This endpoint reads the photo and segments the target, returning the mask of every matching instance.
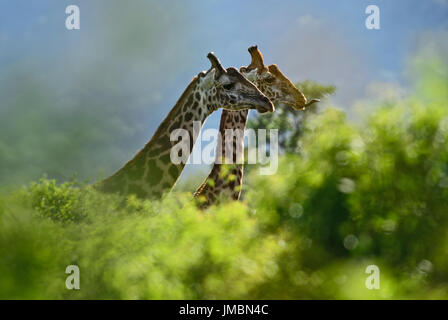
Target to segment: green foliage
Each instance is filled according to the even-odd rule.
[[[448,270],[448,218],[446,211],[448,200],[448,111],[447,107],[448,77],[441,77],[426,78],[437,90],[431,90],[430,96],[421,91],[404,101],[381,107],[358,127],[347,123],[344,113],[330,108],[307,122],[307,131],[302,140],[303,152],[301,157],[291,155],[283,158],[279,165],[279,173],[273,176],[252,176],[248,194],[248,202],[260,209],[257,213],[269,222],[273,230],[282,226],[306,239],[305,249],[293,250],[288,257],[293,261],[292,266],[283,265],[282,281],[287,273],[291,282],[299,269],[315,272],[329,261],[370,261],[388,270],[389,277],[402,280],[385,297],[416,297],[416,291],[426,292],[429,283],[438,288],[438,293],[447,298]],[[340,276],[347,281],[350,273],[343,270],[337,270],[336,278]],[[289,287],[290,291],[282,291],[286,297],[297,295],[297,288]],[[260,190],[269,190],[269,197],[260,197]],[[276,290],[267,285],[266,292]],[[321,276],[328,277],[328,269]],[[426,83],[424,87],[432,87]]]
[[[299,138],[303,135],[305,126],[307,119],[318,111],[318,102],[310,106],[303,111],[297,111],[291,108],[284,106],[276,106],[276,112],[262,115],[248,121],[248,127],[255,129],[278,129],[279,137],[278,136],[280,150],[290,153],[299,153]],[[322,85],[310,80],[307,80],[296,84],[296,87],[306,96],[308,101],[312,99],[323,99],[329,95],[334,94],[337,89],[333,86],[329,85],[329,86]],[[267,141],[269,141],[269,137],[267,137]]]
[[[67,182],[57,186],[55,180],[49,180],[41,179],[39,183],[32,183],[29,188],[32,208],[36,210],[42,217],[46,217],[56,221],[80,221],[85,217],[86,211],[83,204],[82,190],[78,188],[74,182]]]
[[[217,298],[221,297],[236,298],[249,295],[250,290],[262,282],[281,249],[273,235],[264,235],[259,232],[256,219],[240,203],[234,203],[226,207],[214,208],[208,212],[201,212],[195,207],[190,195],[167,198],[159,202],[142,201],[130,196],[124,203],[119,197],[103,195],[87,188],[82,197],[67,195],[66,185],[57,188],[51,181],[44,181],[31,187],[28,194],[21,194],[9,197],[6,212],[2,213],[0,226],[1,234],[0,298],[93,298],[146,299]],[[69,203],[76,208],[85,203],[85,213],[88,217],[75,223],[55,223],[34,215],[32,210],[23,205],[23,200],[30,196],[34,199],[40,196],[55,199],[59,197],[62,209]],[[71,264],[79,265],[81,272],[81,291],[70,291],[65,288],[65,267]],[[46,209],[45,213],[54,214]]]

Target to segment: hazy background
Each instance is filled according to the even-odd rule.
[[[110,174],[133,156],[149,139],[193,77],[202,70],[208,69],[209,63],[205,56],[210,51],[214,51],[226,67],[248,65],[247,47],[257,43],[268,63],[276,63],[293,82],[311,79],[323,84],[337,85],[337,92],[328,103],[347,111],[350,119],[355,120],[364,99],[375,96],[399,95],[406,91],[410,79],[402,71],[417,48],[425,50],[428,43],[435,44],[444,57],[448,59],[448,0],[347,1],[221,1],[92,1],[0,0],[0,177],[1,187],[26,183],[46,173],[50,178],[65,180],[77,173],[79,178],[92,180]],[[369,3],[378,5],[381,11],[381,30],[367,30],[364,25],[366,7]],[[81,13],[81,29],[69,31],[65,27],[65,7],[71,4],[79,5]],[[206,128],[218,126],[220,111],[207,119]],[[189,166],[181,177],[182,182],[198,171]]]

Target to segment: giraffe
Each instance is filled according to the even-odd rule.
[[[261,113],[274,111],[274,107],[271,101],[262,93],[236,69],[232,67],[225,69],[211,51],[207,56],[211,63],[211,67],[207,72],[202,71],[193,79],[172,109],[160,125],[151,139],[135,156],[113,175],[99,182],[97,188],[103,192],[127,194],[134,194],[140,198],[159,198],[174,187],[185,165],[185,161],[178,164],[171,162],[171,149],[178,141],[171,141],[171,131],[182,128],[188,132],[189,151],[187,155],[183,154],[187,159],[190,154],[196,139],[194,129],[200,129],[208,116],[222,106],[230,110],[255,109]],[[200,128],[194,128],[194,122],[199,123]]]
[[[237,111],[223,110],[221,117],[219,131],[220,134],[215,154],[219,157],[231,159],[233,164],[222,164],[223,161],[215,161],[211,172],[194,194],[194,197],[199,199],[201,208],[205,208],[218,201],[220,198],[238,200],[241,194],[244,169],[243,163],[237,161],[237,150],[244,150],[244,131],[246,127],[247,119],[249,110],[241,110]],[[303,110],[308,106],[320,100],[314,99],[308,102],[306,97],[294,85],[279,69],[275,64],[265,67],[262,55],[257,46],[252,46],[248,50],[251,56],[252,60],[249,66],[240,68],[241,73],[254,83],[273,103],[281,103],[291,107],[296,110]],[[226,140],[226,130],[230,129],[235,130],[239,130],[239,133],[232,135],[230,141]],[[231,154],[226,156],[226,145],[231,144]]]

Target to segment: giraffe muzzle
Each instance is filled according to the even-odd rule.
[[[260,113],[274,112],[275,108],[273,104],[270,99],[266,97],[263,97],[258,99],[260,101],[257,101],[254,105],[255,109]]]

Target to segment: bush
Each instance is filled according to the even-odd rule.
[[[32,184],[28,194],[13,195],[7,200],[9,204],[1,219],[1,249],[2,269],[0,270],[2,287],[1,298],[87,298],[148,299],[217,298],[222,297],[235,298],[247,296],[250,290],[263,280],[274,266],[276,257],[281,249],[274,235],[261,235],[255,220],[241,203],[233,203],[225,207],[213,208],[207,213],[197,210],[190,196],[168,197],[160,202],[142,201],[130,196],[125,202],[117,197],[99,194],[86,187],[81,196],[78,189],[67,191],[67,185],[56,186],[52,181],[43,180],[38,184]],[[65,288],[65,267],[72,264],[79,265],[81,272],[81,291],[70,291]],[[32,209],[23,207],[24,198],[31,197],[33,203],[42,203],[43,199],[52,199],[51,206],[36,206]],[[58,203],[64,211],[63,220],[56,213]],[[57,223],[40,217],[55,218]],[[81,212],[84,219],[75,219]],[[72,208],[84,208],[80,212]]]
[[[57,186],[55,180],[51,180],[41,179],[39,183],[32,183],[29,188],[32,209],[34,209],[43,217],[49,218],[55,221],[74,221],[74,222],[82,220],[86,214],[86,208],[84,208],[82,194],[82,190],[77,187],[76,183],[71,182],[67,182]]]

